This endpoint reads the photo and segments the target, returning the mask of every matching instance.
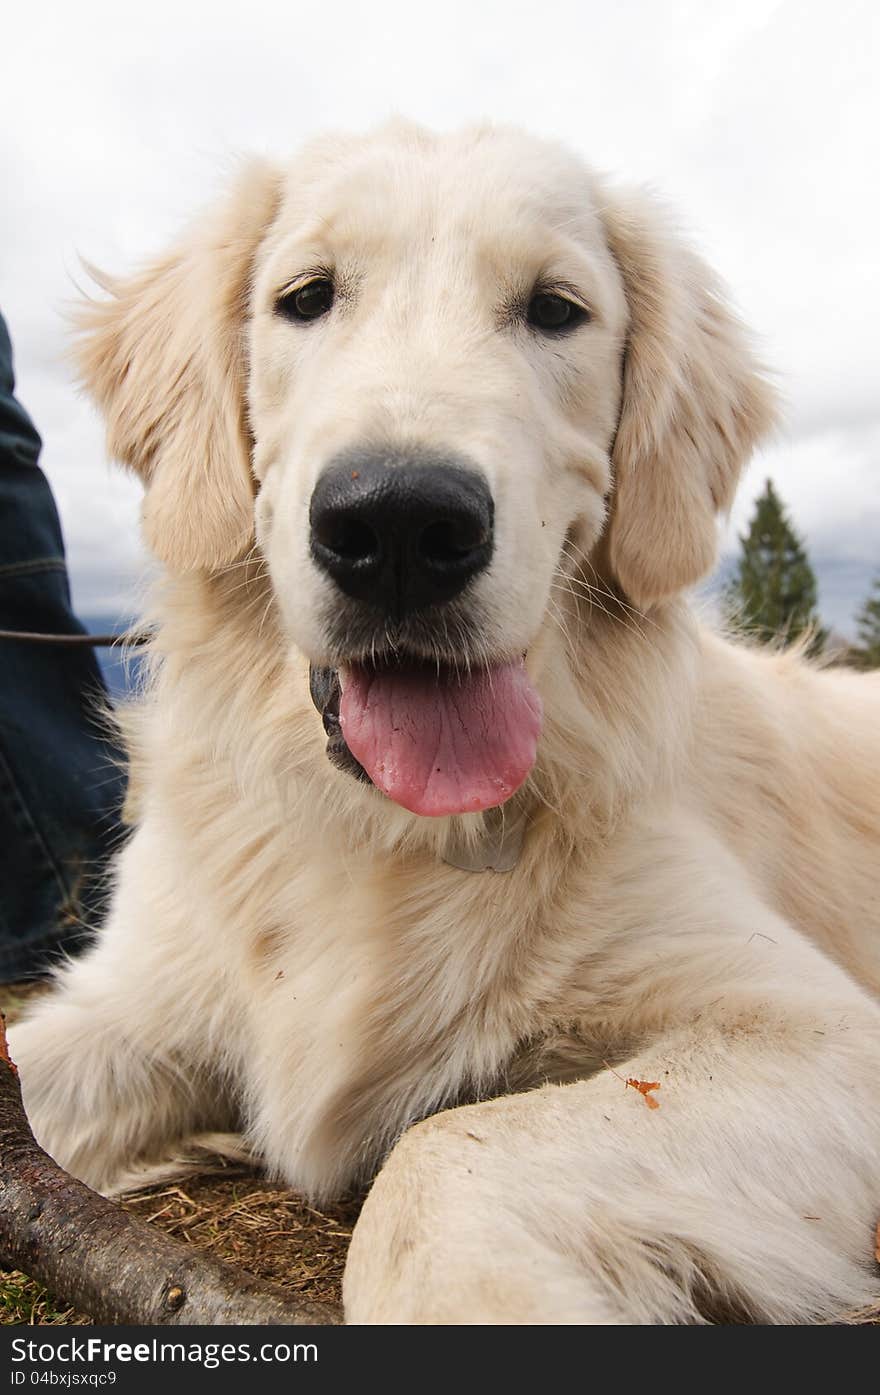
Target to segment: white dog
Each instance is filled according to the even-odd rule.
[[[128,718],[136,828],[118,863],[112,911],[98,939],[12,1037],[36,1134],[62,1164],[99,1188],[200,1130],[239,1127],[267,1168],[316,1198],[377,1175],[352,1243],[344,1290],[350,1322],[701,1322],[734,1315],[771,1323],[826,1318],[877,1294],[871,1234],[880,1214],[880,689],[877,680],[727,643],[698,625],[681,595],[714,561],[717,511],[729,508],[741,466],[774,419],[772,396],[712,275],[650,199],[616,191],[557,148],[496,128],[440,137],[397,123],[370,137],[316,141],[288,169],[248,166],[224,204],[164,257],[83,312],[82,373],[107,418],[111,452],[145,480],[145,538],[165,567],[150,689]]]

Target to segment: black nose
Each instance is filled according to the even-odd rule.
[[[345,453],[325,468],[312,495],[310,513],[312,557],[346,595],[372,603],[396,619],[451,599],[490,562],[493,546],[493,501],[487,483],[477,470],[453,459],[417,451],[401,452],[374,450]]]

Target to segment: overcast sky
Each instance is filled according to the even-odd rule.
[[[100,424],[74,387],[65,360],[64,302],[71,297],[79,254],[116,273],[161,248],[190,213],[221,187],[231,152],[254,151],[285,157],[308,135],[329,126],[363,129],[395,111],[444,129],[482,116],[517,123],[565,141],[598,167],[657,186],[676,204],[697,241],[726,279],[789,403],[780,441],[755,459],[742,488],[724,544],[731,551],[767,474],[772,475],[809,547],[819,577],[824,617],[846,632],[880,562],[880,259],[877,249],[880,220],[880,5],[874,0],[645,0],[437,1],[431,5],[380,0],[328,4],[154,1],[147,6],[58,1],[6,7],[0,65],[2,222],[0,226],[0,301],[14,341],[19,393],[45,438],[44,460],[62,512],[77,603],[87,613],[131,609],[143,560],[136,537],[140,488],[106,464]]]

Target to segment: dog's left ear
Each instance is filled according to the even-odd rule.
[[[613,451],[614,490],[608,540],[610,566],[628,596],[644,609],[695,583],[712,568],[717,550],[716,514],[730,508],[741,468],[775,420],[775,395],[752,355],[744,329],[727,305],[713,272],[682,241],[660,208],[646,196],[619,196],[603,190],[601,214],[609,247],[622,275],[629,313],[621,413]]]
[[[243,170],[221,205],[199,220],[168,254],[128,281],[95,277],[111,297],[85,303],[75,317],[81,336],[75,351],[82,379],[105,416],[110,454],[140,475],[146,487],[142,519],[146,543],[159,558],[175,570],[216,569],[242,555],[253,534],[254,484],[245,403],[245,320],[255,253],[275,217],[280,183],[272,168],[254,161]]]

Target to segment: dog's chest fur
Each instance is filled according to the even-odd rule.
[[[250,1129],[260,1151],[291,1183],[319,1196],[371,1174],[389,1145],[409,1123],[450,1103],[504,1091],[516,1062],[574,965],[566,951],[548,968],[547,934],[561,895],[535,898],[535,871],[528,858],[510,874],[470,873],[449,867],[432,854],[353,854],[343,857],[325,842],[306,844],[274,907],[280,914],[272,928],[247,937],[245,976],[249,1029],[244,1061]],[[278,1134],[279,1098],[283,1099],[284,1130]]]

